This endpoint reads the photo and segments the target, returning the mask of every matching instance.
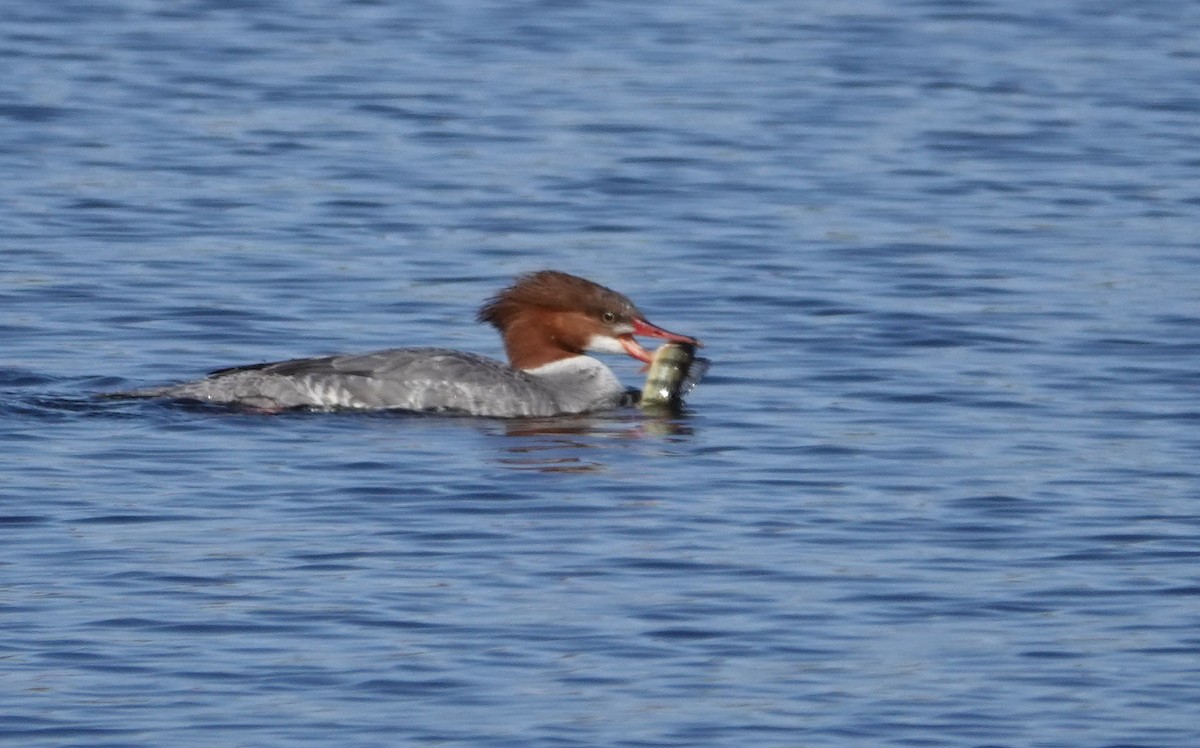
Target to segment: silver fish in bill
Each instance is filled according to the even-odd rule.
[[[657,349],[650,364],[638,406],[646,412],[677,412],[682,406],[683,398],[705,374],[709,367],[709,360],[695,356],[695,346],[689,343],[667,342]]]

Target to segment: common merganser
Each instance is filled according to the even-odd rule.
[[[438,348],[399,348],[358,355],[342,355],[239,366],[218,370],[197,381],[120,393],[131,397],[165,397],[234,405],[270,412],[293,408],[395,409],[460,413],[493,417],[549,416],[600,411],[634,403],[637,391],[624,388],[610,368],[584,351],[623,353],[647,363],[652,357],[632,336],[637,335],[699,345],[696,339],[670,332],[651,324],[626,296],[583,278],[557,271],[546,270],[520,276],[512,286],[499,292],[480,308],[476,320],[494,325],[502,336],[510,365],[476,354]]]

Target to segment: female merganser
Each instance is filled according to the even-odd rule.
[[[452,412],[495,417],[547,416],[598,411],[634,403],[637,392],[623,387],[609,368],[583,351],[623,353],[648,363],[652,356],[632,337],[638,335],[700,345],[696,339],[672,333],[651,324],[627,297],[596,283],[562,272],[546,270],[525,275],[487,301],[479,311],[476,320],[494,325],[501,334],[510,365],[477,354],[436,348],[402,348],[357,355],[343,355],[240,366],[218,370],[197,381],[123,393],[134,397],[167,397],[236,405],[263,411],[303,408],[393,409]]]

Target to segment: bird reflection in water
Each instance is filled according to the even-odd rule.
[[[516,442],[506,442],[503,449],[507,456],[499,458],[497,462],[513,469],[531,471],[572,473],[603,472],[608,470],[614,440],[638,440],[646,438],[689,438],[695,431],[684,414],[667,414],[652,416],[641,414],[622,417],[587,416],[513,420],[504,424],[504,436],[517,438]]]

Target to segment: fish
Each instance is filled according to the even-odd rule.
[[[683,398],[705,374],[710,364],[709,360],[695,356],[695,346],[689,343],[667,342],[657,349],[650,363],[645,384],[638,404],[641,409],[648,412],[678,411],[682,405]]]

